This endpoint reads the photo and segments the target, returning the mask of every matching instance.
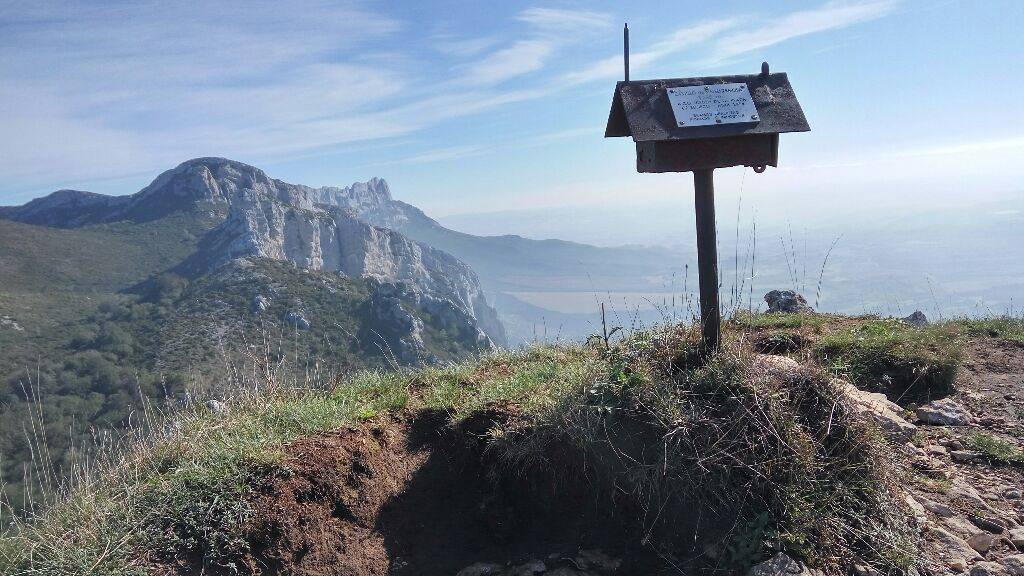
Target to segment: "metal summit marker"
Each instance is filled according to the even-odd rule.
[[[761,74],[633,81],[629,79],[629,33],[627,25],[624,29],[624,58],[625,80],[616,84],[605,137],[631,136],[636,144],[637,171],[642,173],[693,172],[694,178],[700,300],[703,349],[715,351],[720,345],[720,318],[713,178],[713,169],[735,166],[750,166],[759,174],[769,166],[777,166],[779,133],[810,131],[809,126],[785,73],[770,73],[768,63],[762,63]]]
[[[668,98],[678,126],[702,126],[718,124],[745,123],[758,121],[757,112],[746,83],[730,83],[711,86],[689,86],[667,89]]]

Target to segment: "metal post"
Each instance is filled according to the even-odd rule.
[[[696,224],[702,334],[702,346],[705,351],[710,352],[718,350],[720,342],[720,316],[718,286],[718,274],[714,198],[713,169],[693,170],[694,177]]]

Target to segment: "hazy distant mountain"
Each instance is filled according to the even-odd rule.
[[[596,294],[618,291],[634,292],[663,291],[673,280],[673,271],[682,267],[683,260],[677,251],[654,247],[601,247],[555,239],[537,240],[514,235],[483,236],[463,233],[445,227],[414,206],[392,198],[390,189],[384,180],[376,178],[347,188],[323,188],[311,190],[319,202],[350,210],[366,222],[398,231],[410,238],[450,253],[471,266],[479,276],[484,289],[495,297],[493,301],[512,344],[525,343],[548,335],[573,340],[594,333],[597,304],[588,313],[566,314],[525,303],[516,296],[525,293],[561,293],[570,300],[593,302]]]
[[[463,233],[446,228],[414,206],[392,198],[388,184],[380,179],[374,179],[364,184],[356,184],[349,188],[322,188],[317,191],[321,201],[352,210],[362,219],[372,224],[396,230],[411,238],[449,252],[467,263],[478,273],[485,288],[496,291],[539,290],[604,290],[637,289],[641,286],[655,286],[671,268],[667,262],[678,255],[668,249],[641,247],[600,247],[555,239],[536,240],[514,235],[481,236]]]

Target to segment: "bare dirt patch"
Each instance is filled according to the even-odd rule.
[[[253,500],[256,515],[251,524],[249,554],[236,562],[244,574],[375,575],[452,575],[477,562],[512,565],[554,553],[574,554],[579,550],[601,548],[623,558],[622,544],[632,538],[592,502],[583,500],[587,490],[582,484],[578,494],[560,491],[528,479],[490,476],[485,447],[488,430],[511,417],[506,411],[481,412],[454,426],[443,415],[428,412],[407,418],[386,420],[300,440],[287,447],[287,471],[265,480]],[[642,558],[635,550],[629,557]],[[623,573],[633,573],[628,565]]]

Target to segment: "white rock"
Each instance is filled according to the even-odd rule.
[[[980,509],[988,509],[989,507],[987,503],[975,488],[961,478],[957,478],[952,481],[950,491],[950,495],[959,498]]]
[[[980,457],[980,453],[968,450],[955,450],[949,453],[951,460],[957,463],[968,463],[976,460]]]
[[[988,561],[979,562],[972,567],[969,574],[971,576],[1002,576],[1006,574],[1005,568],[999,563]]]
[[[982,532],[970,537],[966,541],[972,548],[979,552],[983,553],[988,551],[996,541],[997,536],[988,532]]]
[[[222,415],[228,414],[230,410],[227,404],[218,400],[211,399],[204,402],[205,407],[215,414]]]
[[[308,330],[311,326],[310,322],[302,311],[290,311],[285,315],[284,319],[288,324],[302,330]]]
[[[904,419],[901,415],[902,409],[896,404],[888,400],[885,394],[868,392],[859,389],[848,382],[840,379],[833,379],[833,383],[848,400],[851,408],[876,423],[889,438],[897,442],[905,442],[911,438],[917,430],[916,426]]]
[[[747,576],[818,576],[820,572],[810,569],[780,551],[770,559],[754,566],[748,571]]]
[[[938,526],[930,526],[929,531],[937,543],[944,547],[942,551],[945,557],[952,559],[963,559],[969,561],[982,559],[979,553],[961,538],[953,534]]]
[[[753,368],[756,373],[778,377],[787,380],[792,380],[798,376],[800,369],[799,363],[792,359],[784,356],[765,354],[758,354],[754,357]]]
[[[971,420],[970,415],[963,406],[951,398],[945,398],[928,403],[923,406],[918,407],[916,414],[919,420],[924,423],[934,425],[959,426],[964,426],[969,424]]]
[[[942,518],[948,518],[953,516],[954,512],[948,505],[931,500],[923,496],[916,496],[917,501],[921,503],[920,504],[924,508]]]
[[[1024,548],[1024,528],[1016,528],[1009,531],[1009,538],[1014,545],[1018,548]]]
[[[266,311],[270,304],[270,300],[262,295],[256,295],[253,299],[251,306],[254,312],[261,312]]]
[[[915,497],[910,494],[905,494],[905,501],[910,508],[918,524],[922,525],[927,522],[928,518],[925,512],[925,508]]]
[[[983,531],[981,530],[967,519],[961,516],[954,516],[941,519],[943,524],[951,530],[963,538],[967,539]]]
[[[6,315],[1,317],[0,318],[0,327],[8,327],[14,330],[19,332],[25,329],[17,323],[12,317]]]
[[[373,226],[367,220],[382,209],[401,214],[401,204],[392,200],[387,184],[382,180],[376,179],[347,188],[314,188],[286,183],[269,177],[257,168],[221,158],[201,158],[188,161],[162,174],[146,188],[130,198],[127,211],[136,211],[171,201],[207,201],[227,207],[227,219],[209,234],[210,266],[216,266],[244,257],[257,257],[291,262],[304,269],[338,272],[350,277],[366,277],[388,282],[405,282],[420,292],[448,300],[475,319],[475,326],[497,343],[504,344],[504,331],[495,311],[486,301],[477,276],[469,266],[445,252],[413,241],[395,230]],[[400,218],[393,218],[387,224],[397,228]]]
[[[859,564],[853,564],[853,571],[856,576],[884,576],[882,572],[878,569],[871,566],[867,566]]]

